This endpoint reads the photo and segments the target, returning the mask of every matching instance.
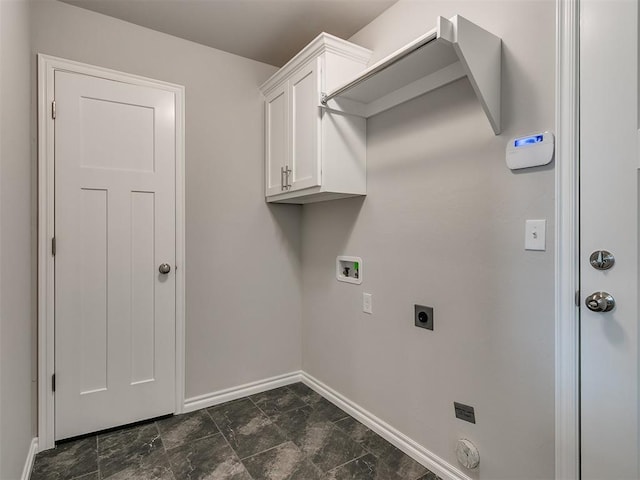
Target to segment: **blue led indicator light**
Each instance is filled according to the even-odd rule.
[[[534,144],[539,143],[543,141],[543,135],[536,135],[527,137],[520,138],[515,140],[515,147],[519,147]]]

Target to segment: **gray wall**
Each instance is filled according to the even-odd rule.
[[[32,408],[32,367],[35,363],[35,353],[32,347],[32,318],[36,311],[32,307],[31,270],[32,266],[31,247],[31,167],[29,106],[30,102],[29,25],[28,1],[24,0],[1,0],[0,5],[0,478],[10,480],[20,478],[32,437],[35,414]]]
[[[300,207],[265,205],[263,197],[262,109],[257,87],[274,68],[50,0],[32,3],[32,65],[40,52],[186,85],[187,291],[187,398],[301,368],[301,334],[305,370],[455,465],[454,440],[465,435],[479,446],[482,458],[480,470],[469,475],[485,479],[552,478],[554,458],[553,361],[553,302],[540,300],[553,298],[553,166],[514,174],[504,165],[504,147],[511,136],[554,127],[554,6],[552,1],[401,1],[353,37],[353,41],[374,50],[376,60],[433,27],[436,15],[462,14],[503,38],[503,134],[495,138],[467,80],[462,80],[378,116],[368,121],[368,196],[364,199],[342,200]],[[10,204],[29,205],[29,166],[23,161],[28,138],[15,145],[15,166],[5,166],[5,138],[26,133],[19,106],[29,103],[25,77],[13,72],[10,78],[19,86],[10,97],[6,93],[3,55],[1,209],[2,413],[19,402],[24,419],[15,415],[0,437],[3,461],[9,433],[21,467],[32,420],[29,400],[30,350],[28,272],[15,274],[28,263],[29,211],[9,210],[5,195],[11,194]],[[336,254],[362,255],[365,277],[362,287],[337,282],[334,275]],[[524,252],[524,221],[528,218],[548,218],[547,252]],[[429,332],[412,327],[413,302],[436,307],[436,331]],[[470,425],[453,418],[453,400],[475,405],[478,424]],[[372,292],[374,315],[361,313],[361,293]],[[7,45],[5,4],[2,0],[2,46]],[[12,290],[5,293],[5,271],[11,272]],[[5,101],[15,102],[7,125]],[[5,358],[11,358],[12,370],[5,374]],[[25,367],[14,367],[22,356]],[[13,440],[22,433],[22,446]],[[13,388],[9,399],[5,384]]]
[[[502,135],[495,137],[466,78],[368,120],[368,193],[365,199],[340,200],[303,207],[303,369],[362,406],[455,466],[454,444],[459,437],[468,437],[480,448],[481,467],[469,476],[484,479],[548,479],[554,477],[554,324],[553,309],[554,165],[513,174],[505,165],[505,147],[509,137],[554,128],[554,1],[400,1],[350,39],[375,51],[374,62],[435,26],[436,17],[460,14],[503,38]],[[364,279],[361,287],[335,281],[335,256],[341,254],[362,256]],[[547,218],[547,252],[524,251],[524,225],[527,218]],[[435,306],[435,332],[413,327],[413,303]],[[477,425],[454,419],[453,401],[468,403],[476,408]],[[373,316],[362,313],[362,292],[373,293]]]
[[[275,71],[274,67],[209,48],[59,2],[37,0],[32,7],[32,62],[39,52],[184,85],[186,89],[186,290],[186,396],[191,397],[300,369],[301,362],[300,339],[301,298],[300,289],[300,208],[295,206],[268,207],[264,201],[263,172],[263,115],[258,86]]]

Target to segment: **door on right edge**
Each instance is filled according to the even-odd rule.
[[[638,30],[639,16],[637,0],[583,0],[581,4],[580,47],[580,285],[581,424],[581,480],[634,480],[640,478],[639,460],[638,345],[639,341],[638,318],[638,180],[639,154],[638,87]]]

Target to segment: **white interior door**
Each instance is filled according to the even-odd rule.
[[[173,92],[77,74],[57,71],[55,77],[56,118],[55,123],[55,361],[56,382],[55,403],[55,438],[61,439],[175,412],[175,101]],[[165,274],[158,272],[161,263],[169,264],[171,271]]]
[[[640,478],[638,430],[639,426],[638,381],[638,178],[639,156],[638,139],[638,0],[582,0],[581,5],[580,50],[581,140],[580,189],[581,255],[581,467],[583,480],[634,480]],[[608,312],[593,312],[584,304],[588,296],[595,292],[607,292],[615,299],[615,308]],[[607,270],[598,270],[591,265],[590,255],[600,250],[607,250],[615,256],[614,266]],[[605,305],[603,300],[594,299],[592,306],[597,309]]]

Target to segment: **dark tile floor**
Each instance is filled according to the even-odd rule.
[[[101,479],[118,480],[130,479],[153,480],[439,480],[437,476],[416,462],[340,409],[301,383],[297,383],[188,414],[172,417],[60,444],[56,448],[37,455],[30,480],[97,480]]]

